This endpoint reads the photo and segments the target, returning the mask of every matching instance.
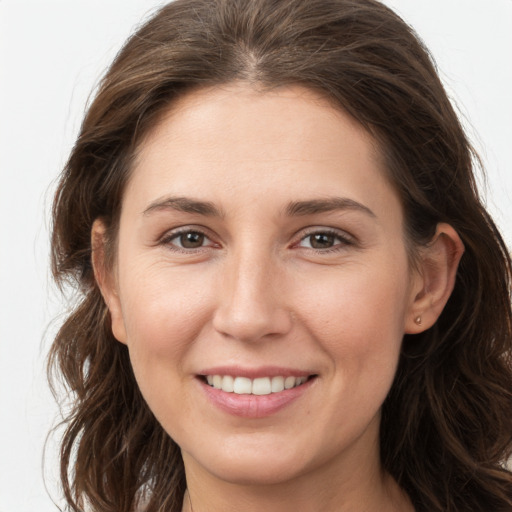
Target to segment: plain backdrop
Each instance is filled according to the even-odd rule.
[[[57,510],[43,484],[43,447],[47,431],[59,416],[45,379],[45,356],[66,305],[52,285],[48,267],[49,244],[48,239],[49,213],[56,177],[63,166],[77,133],[89,94],[125,39],[141,21],[164,2],[153,0],[0,0],[0,512],[46,512]],[[387,0],[419,33],[433,53],[448,91],[457,104],[472,139],[483,156],[489,179],[485,194],[488,204],[510,247],[512,243],[512,116],[512,0]],[[55,445],[49,444],[45,461],[46,486],[55,500],[59,499]]]

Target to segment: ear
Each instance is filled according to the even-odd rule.
[[[117,281],[115,273],[115,266],[111,264],[107,261],[107,255],[106,246],[107,242],[106,227],[104,223],[101,219],[95,219],[91,232],[92,262],[95,279],[110,313],[112,325],[112,331],[115,338],[122,343],[126,343],[126,332],[118,290]]]
[[[464,246],[458,234],[453,227],[445,223],[439,223],[432,241],[425,247],[420,250],[420,259],[414,280],[413,287],[412,303],[406,319],[405,332],[410,335],[425,331],[435,323],[443,310],[454,288],[456,275],[459,263],[464,251]]]

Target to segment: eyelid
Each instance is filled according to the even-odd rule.
[[[321,253],[332,252],[342,250],[348,246],[353,246],[358,243],[357,238],[341,229],[323,226],[312,226],[301,229],[294,237],[294,241],[291,245],[292,248],[300,248]],[[158,238],[158,244],[167,246],[172,250],[176,252],[187,253],[195,253],[214,248],[218,248],[222,245],[215,241],[209,229],[199,225],[184,225],[166,231],[163,235]],[[300,243],[309,237],[316,234],[323,234],[332,236],[338,239],[338,243],[331,247],[320,249],[309,247],[301,247]],[[188,233],[198,233],[204,236],[209,243],[200,247],[194,248],[183,248],[172,242],[181,235]]]
[[[329,248],[320,249],[301,247],[305,249],[323,253],[341,250],[346,247],[356,245],[357,239],[345,231],[337,228],[317,226],[313,226],[303,229],[297,236],[298,240],[294,242],[293,247],[301,248],[300,243],[309,237],[316,234],[325,234],[336,238],[341,241],[341,243]]]
[[[165,245],[175,252],[188,253],[196,253],[212,247],[221,247],[218,243],[213,241],[209,230],[203,227],[195,225],[186,225],[171,229],[166,231],[158,240],[158,245]],[[196,248],[184,248],[172,243],[173,240],[186,233],[198,233],[204,236],[210,243],[206,245]]]

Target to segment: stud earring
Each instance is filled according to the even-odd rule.
[[[414,320],[414,321],[417,325],[421,325],[422,324],[422,320],[421,316],[417,316]]]

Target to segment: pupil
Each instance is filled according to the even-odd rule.
[[[180,240],[182,247],[187,248],[197,248],[202,246],[204,241],[204,235],[200,233],[196,232],[191,232],[180,235]]]
[[[326,234],[316,234],[311,236],[310,241],[312,247],[319,249],[328,247],[332,247],[334,243],[334,236]]]

